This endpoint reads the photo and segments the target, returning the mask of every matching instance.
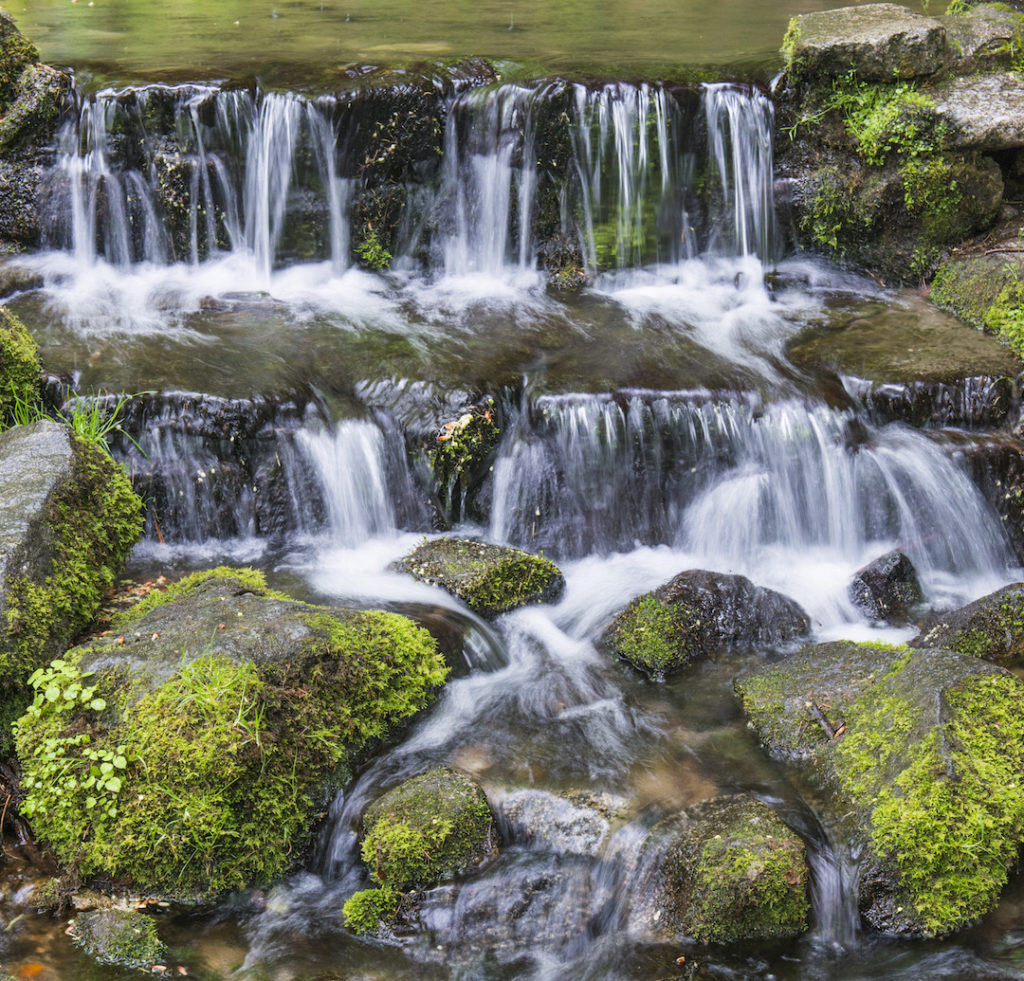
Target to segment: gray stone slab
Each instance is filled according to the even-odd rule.
[[[978,76],[955,78],[935,88],[932,94],[936,104],[936,115],[949,126],[947,145],[954,149],[973,149],[989,151],[1024,148],[1024,75],[1011,71]]]

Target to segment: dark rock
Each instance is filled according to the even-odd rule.
[[[195,574],[113,619],[113,631],[69,652],[63,661],[37,679],[37,688],[75,693],[70,704],[52,702],[41,693],[17,725],[17,746],[23,769],[24,812],[64,866],[73,866],[83,877],[104,875],[156,894],[205,898],[279,877],[303,849],[315,817],[360,752],[429,702],[448,673],[430,635],[401,615],[376,611],[348,611],[308,605],[268,590],[262,576],[252,570],[219,569]],[[97,784],[86,779],[97,759],[111,764]],[[69,728],[90,732],[87,746],[76,738],[51,740]]]
[[[602,644],[653,677],[661,677],[719,649],[738,646],[778,645],[806,633],[810,625],[807,615],[798,604],[778,592],[754,585],[747,577],[690,569],[657,589],[635,599],[617,615],[602,637]]]
[[[938,647],[947,648],[962,654],[1005,664],[1018,663],[1024,654],[1024,583],[1017,583],[1005,587],[959,609],[932,617],[923,627],[920,634],[910,643],[915,648]]]
[[[153,918],[139,912],[110,909],[99,911],[81,913],[71,922],[72,941],[99,963],[137,969],[149,972],[152,966],[159,963],[167,950],[159,939]]]
[[[751,724],[773,756],[807,758],[820,785],[838,790],[834,813],[863,855],[860,900],[861,912],[874,928],[890,934],[930,936],[947,934],[970,923],[994,907],[1024,838],[1024,802],[1018,790],[1024,774],[1024,723],[1018,711],[1024,684],[992,664],[945,650],[882,650],[841,643],[810,646],[780,664],[738,679],[736,686]]]
[[[872,620],[899,624],[907,621],[914,606],[922,602],[923,596],[916,571],[910,559],[901,550],[893,550],[858,570],[849,588],[850,597],[853,603]]]
[[[395,565],[397,570],[411,575],[418,580],[439,586],[463,601],[476,613],[485,617],[493,617],[527,604],[555,602],[566,587],[564,578],[554,563],[542,557],[518,550],[464,539],[441,538],[425,542]]]
[[[393,788],[368,807],[362,819],[365,836],[362,843],[362,855],[375,881],[384,886],[401,890],[427,887],[444,880],[464,875],[497,855],[497,836],[487,799],[479,785],[465,775],[447,768],[438,767]]]
[[[40,273],[23,268],[12,262],[0,266],[0,301],[17,293],[38,289],[43,285],[43,277]]]
[[[945,65],[948,47],[945,28],[939,20],[923,16],[896,4],[878,3],[815,12],[794,17],[791,21],[784,48],[791,70],[796,66],[801,77],[818,79],[841,76],[852,70],[860,80],[890,82],[895,78],[913,78],[932,75]]]
[[[738,796],[710,799],[654,827],[646,844],[641,877],[632,893],[633,919],[647,932],[663,942],[678,943],[691,936],[701,942],[725,943],[795,937],[807,930],[810,907],[807,896],[808,877],[804,844],[766,805],[750,797]]]

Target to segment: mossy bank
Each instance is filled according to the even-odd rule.
[[[120,633],[80,646],[34,677],[35,701],[16,727],[18,750],[24,765],[25,814],[68,872],[79,877],[100,875],[150,891],[189,898],[204,897],[279,877],[300,854],[318,813],[358,752],[386,737],[391,727],[425,707],[448,674],[431,635],[402,616],[378,611],[356,612],[308,605],[267,590],[261,576],[251,571],[216,570],[182,581],[172,592],[119,621]]]

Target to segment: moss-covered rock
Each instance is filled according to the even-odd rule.
[[[11,16],[5,12],[0,12],[0,114],[4,113],[16,96],[17,87],[21,74],[26,68],[39,60],[39,50],[17,28]]]
[[[649,867],[633,899],[635,911],[646,927],[670,943],[689,936],[708,944],[795,937],[807,929],[809,912],[805,845],[766,805],[747,796],[712,798],[655,827],[645,848]]]
[[[110,590],[141,529],[141,504],[122,469],[100,449],[75,435],[65,426],[45,420],[26,426],[16,426],[0,435],[0,686],[0,714],[4,736],[0,751],[9,751],[9,723],[23,710],[29,698],[25,684],[31,672],[66,649],[75,636],[93,620],[106,593]]]
[[[466,517],[482,518],[476,507],[476,497],[490,470],[490,465],[499,444],[501,433],[496,416],[497,410],[493,399],[487,399],[479,403],[463,406],[456,417],[443,423],[431,441],[429,457],[441,506],[447,519],[456,523]]]
[[[370,806],[363,815],[364,836],[361,853],[373,879],[385,887],[401,890],[423,887],[465,874],[496,854],[496,833],[486,796],[477,784],[461,773],[440,766],[398,785]]]
[[[74,943],[100,963],[148,971],[166,955],[166,948],[160,940],[153,919],[143,913],[112,909],[80,913],[71,924],[71,935]]]
[[[1016,664],[1024,655],[1024,583],[1017,583],[1005,587],[959,609],[931,618],[910,645],[916,648],[943,647],[965,655],[981,658],[1002,664]]]
[[[17,403],[35,404],[38,398],[41,370],[35,342],[22,323],[6,307],[0,307],[0,430],[11,423],[11,412]]]
[[[50,66],[35,64],[27,67],[19,76],[12,101],[0,119],[0,151],[5,153],[52,139],[63,117],[73,104],[72,78],[66,73]]]
[[[554,602],[564,590],[564,578],[555,564],[544,557],[510,548],[457,538],[441,538],[424,542],[398,563],[395,568],[411,575],[418,580],[439,586],[463,601],[475,612],[484,617],[493,617],[527,604]]]
[[[601,644],[649,675],[658,678],[686,667],[697,659],[722,648],[742,645],[779,644],[806,633],[810,624],[807,614],[794,601],[772,590],[757,586],[745,577],[691,569],[651,592],[636,598],[616,616],[601,638]]]
[[[429,633],[398,614],[318,608],[269,591],[256,573],[216,570],[179,583],[175,590],[118,622],[117,632],[79,647],[34,677],[36,700],[15,727],[26,795],[22,810],[62,864],[83,876],[102,874],[143,889],[187,897],[206,896],[279,876],[298,855],[332,781],[342,779],[355,754],[427,704],[448,673]]]
[[[889,651],[833,643],[808,648],[783,663],[736,683],[752,725],[774,755],[802,755],[811,759],[817,779],[838,791],[837,806],[864,856],[860,900],[862,914],[876,928],[888,933],[932,936],[946,934],[975,920],[995,906],[1024,837],[1024,800],[1019,791],[1024,772],[1024,723],[1018,710],[1024,687],[1016,678],[986,662],[944,650]]]

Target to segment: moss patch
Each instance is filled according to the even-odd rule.
[[[39,60],[39,53],[35,45],[21,34],[17,32],[0,37],[0,113],[4,113],[17,94],[18,81],[25,68]]]
[[[404,889],[427,886],[469,871],[494,853],[494,827],[487,800],[479,786],[463,775],[444,768],[435,768],[394,788],[368,808],[363,818],[365,832],[361,853],[373,879],[387,888]]]
[[[343,908],[343,915],[346,927],[353,932],[364,935],[378,935],[393,921],[401,900],[401,894],[392,889],[386,888],[360,890],[346,901]]]
[[[482,617],[492,617],[527,604],[555,601],[564,589],[564,578],[555,564],[546,558],[518,550],[464,539],[442,538],[425,542],[398,563],[397,568],[421,581],[437,585],[456,596]]]
[[[104,910],[80,914],[72,923],[71,935],[74,943],[100,963],[148,971],[155,964],[159,963],[166,953],[166,949],[158,937],[154,921],[143,913],[115,910]]]
[[[59,668],[38,675],[34,703],[15,729],[24,770],[25,812],[63,865],[83,877],[102,873],[140,888],[186,897],[206,897],[280,876],[306,842],[324,788],[341,778],[356,752],[425,705],[448,673],[430,635],[399,614],[332,610],[251,592],[259,583],[250,571],[235,579],[219,569],[202,582],[185,583],[176,597],[133,621],[128,642],[109,637],[72,652]],[[159,651],[156,636],[166,631],[166,648]]]
[[[1024,585],[1014,584],[1003,588],[964,607],[932,620],[913,642],[913,647],[944,647],[968,656],[982,658],[1004,664],[1016,664],[1024,655]]]
[[[677,605],[663,603],[655,595],[647,594],[635,599],[616,618],[609,633],[609,641],[619,655],[655,678],[663,678],[667,672],[684,667],[701,655],[704,651],[700,638]]]
[[[0,429],[12,423],[11,415],[16,403],[34,404],[38,398],[41,370],[35,341],[21,322],[4,307],[0,307]]]

